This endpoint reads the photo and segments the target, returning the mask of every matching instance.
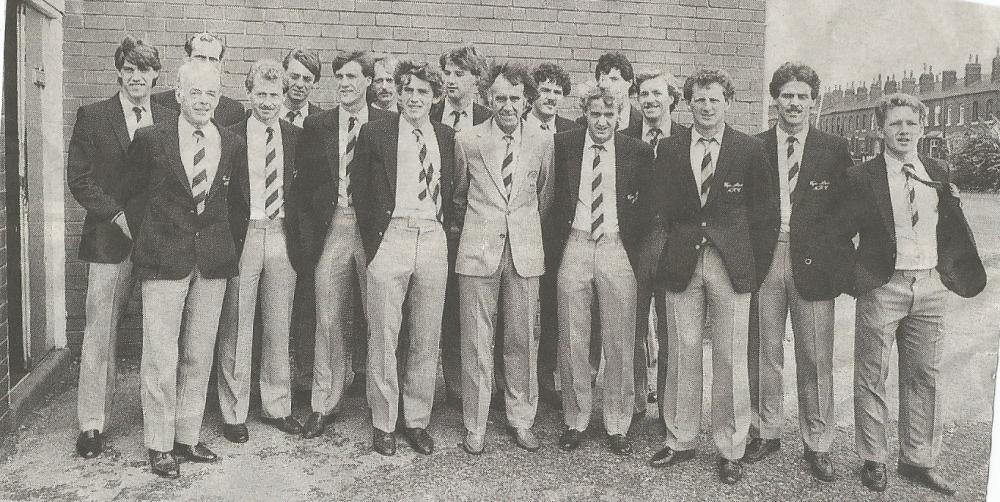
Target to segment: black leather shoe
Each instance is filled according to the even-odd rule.
[[[419,453],[426,455],[432,454],[434,446],[433,440],[424,428],[404,428],[403,431],[404,436],[413,449]]]
[[[812,475],[819,480],[827,482],[836,480],[835,468],[828,452],[816,452],[806,449],[804,453],[804,458],[808,461]]]
[[[861,476],[862,484],[873,491],[882,492],[886,489],[888,480],[885,464],[873,461],[866,460],[861,471]]]
[[[177,460],[171,452],[161,452],[152,449],[148,450],[149,456],[149,461],[152,472],[157,475],[165,478],[174,479],[180,477],[179,466]]]
[[[565,451],[572,451],[579,447],[581,440],[582,432],[575,429],[569,428],[560,435],[558,444],[559,448]]]
[[[619,434],[609,435],[609,442],[611,451],[617,455],[630,455],[633,451],[631,443],[625,435]]]
[[[737,483],[742,479],[743,471],[741,462],[738,460],[731,460],[724,458],[720,458],[718,462],[718,473],[721,481],[726,484],[732,485]]]
[[[292,415],[280,418],[261,417],[261,421],[265,424],[275,427],[281,431],[288,434],[297,435],[303,432],[303,427]]]
[[[332,420],[332,414],[328,415],[318,412],[313,412],[308,417],[302,431],[303,438],[308,439],[315,438],[323,434],[327,426]]]
[[[781,448],[780,439],[771,439],[753,438],[746,448],[742,461],[748,463],[754,463],[759,461],[771,454],[776,452]]]
[[[696,449],[682,450],[675,450],[668,446],[659,451],[650,459],[649,464],[653,467],[665,467],[689,460],[694,459],[696,455]]]
[[[103,450],[103,436],[99,431],[92,429],[80,433],[77,439],[76,446],[77,453],[83,458],[88,459],[97,457]]]
[[[244,443],[248,441],[248,430],[245,424],[240,423],[238,424],[223,424],[223,436],[229,441],[235,443]]]
[[[219,457],[201,442],[193,446],[175,442],[173,452],[174,456],[184,460],[199,463],[212,463],[218,461]]]
[[[373,428],[373,449],[378,453],[385,456],[391,456],[396,454],[396,442],[394,434],[391,432],[382,431],[376,428]]]
[[[901,462],[897,464],[897,472],[900,476],[930,488],[933,490],[946,495],[953,495],[957,490],[952,486],[950,482],[939,473],[930,468],[925,468],[914,466]]]

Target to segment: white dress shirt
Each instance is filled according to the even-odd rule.
[[[915,173],[922,179],[930,180],[924,166],[916,156],[905,162],[900,161],[887,154],[883,154],[886,163],[888,184],[893,214],[897,250],[895,268],[899,270],[927,270],[937,266],[937,246],[936,233],[938,218],[938,197],[935,190],[915,180],[910,181],[915,188],[915,204],[919,217],[916,227],[911,224],[911,212],[906,185],[906,176],[902,170],[905,163],[913,164]]]
[[[699,141],[703,136],[692,126],[691,133],[690,158],[691,166],[699,196],[701,195],[702,181],[702,170],[701,165],[705,152],[706,146]],[[725,125],[714,137],[716,141],[708,145],[712,155],[713,173],[718,160],[725,129]]]
[[[671,135],[671,122],[668,118],[662,127],[657,127],[662,131],[658,137],[659,141]],[[644,120],[642,128],[642,135],[641,140],[649,144],[651,139],[650,131],[653,127]]]
[[[630,123],[630,119],[632,107],[631,100],[627,99],[621,109],[618,119],[617,130],[621,131],[628,128]]]
[[[309,104],[308,102],[301,107],[301,108],[297,110],[300,113],[294,118],[296,120],[289,122],[299,127],[303,127],[304,120],[309,114]],[[278,117],[281,119],[288,121],[287,119],[287,115],[291,110],[288,109],[284,103],[281,106]]]
[[[191,124],[181,115],[178,121],[179,147],[182,161],[189,182],[189,186],[193,186],[193,180],[197,173],[193,161],[194,155],[201,146],[205,146],[205,156],[198,165],[198,170],[205,169],[207,177],[207,182],[209,187],[213,186],[221,155],[221,139],[218,130],[211,121],[200,127],[206,137],[198,144],[195,139],[194,132],[197,128]]]
[[[345,160],[346,148],[350,137],[348,132],[349,126],[349,121],[352,116],[357,119],[352,134],[356,137],[362,124],[368,123],[369,117],[368,106],[363,106],[356,114],[352,115],[342,107],[339,108],[338,119],[339,123],[338,136],[339,177],[338,190],[338,200],[347,202],[348,174],[347,170],[348,164]],[[346,203],[341,205],[346,207]]]
[[[272,141],[276,154],[272,163],[277,173],[276,183],[278,187],[283,187],[283,164],[284,158],[282,138],[279,121],[275,120],[273,124],[264,124],[252,115],[248,120],[247,129],[247,144],[250,187],[250,218],[258,220],[267,219],[266,206],[267,191],[266,186],[267,170],[265,163],[267,148],[267,127],[273,127]],[[284,203],[278,212],[278,218],[284,218]]]
[[[600,152],[601,161],[598,167],[602,175],[602,179],[599,189],[603,194],[602,205],[604,218],[603,229],[605,234],[618,232],[616,181],[616,163],[615,142],[613,137],[602,144],[606,150]],[[596,144],[589,133],[586,133],[580,173],[579,195],[574,218],[572,228],[590,233],[593,216],[591,203],[595,195],[592,191],[592,184],[594,176],[593,163],[596,152],[592,146]]]
[[[531,132],[540,132],[546,134],[553,134],[556,132],[555,119],[556,115],[553,115],[548,121],[544,122],[536,116],[534,112],[529,112],[523,122],[523,127]],[[543,123],[547,125],[548,129],[542,129],[542,125]]]
[[[799,176],[801,173],[803,152],[809,129],[808,125],[796,134],[790,135],[779,127],[776,127],[776,141],[780,207],[780,232],[790,232],[790,218],[792,209],[791,202],[791,192],[794,187],[789,185],[788,172],[795,163],[799,163]],[[790,159],[787,155],[789,136],[794,136],[796,140],[793,154]]]
[[[118,95],[123,111],[130,140],[134,138],[135,132],[138,128],[148,126],[153,124],[149,97],[147,96],[141,104],[136,105],[126,97],[124,91],[119,91]],[[142,119],[138,121],[134,110],[135,106],[139,106],[142,110]]]
[[[494,118],[490,122],[490,133],[492,140],[492,144],[496,145],[494,156],[494,161],[501,174],[501,188],[503,188],[502,180],[503,162],[507,149],[507,143],[504,137],[508,135],[498,126]],[[511,152],[513,156],[513,160],[510,169],[512,176],[512,180],[511,187],[516,186],[519,176],[518,169],[520,154],[520,149],[522,141],[523,127],[519,126],[511,135],[513,139],[511,143]]]
[[[457,111],[463,114],[459,120],[457,127],[453,127],[457,132],[471,128],[474,124],[473,117],[474,106],[471,100],[465,109]],[[454,123],[453,111],[458,110],[452,106],[451,100],[445,99],[441,121],[442,124],[452,127]]]
[[[415,127],[402,116],[399,120],[397,155],[397,172],[394,217],[415,217],[433,220],[437,220],[437,208],[429,192],[422,202],[417,195],[425,186],[418,180],[421,167],[418,155],[420,149],[413,131]],[[428,150],[424,165],[433,166],[432,181],[431,185],[440,185],[441,157],[436,135],[429,119],[418,127]],[[439,196],[439,204],[442,196],[443,192]]]

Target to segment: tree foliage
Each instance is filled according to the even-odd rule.
[[[990,124],[980,125],[970,128],[966,136],[956,141],[949,157],[953,170],[953,181],[963,190],[985,192],[1000,192],[1000,122],[994,121]]]

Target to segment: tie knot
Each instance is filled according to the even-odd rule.
[[[787,140],[786,140],[788,144],[793,144],[797,142],[797,137],[793,136],[788,136]]]
[[[301,113],[299,110],[292,110],[294,111],[290,111],[286,114],[286,118],[291,122],[295,120]]]
[[[540,124],[540,128],[543,130],[549,130],[549,126],[548,123],[543,122]]]
[[[194,136],[196,140],[200,141],[200,140],[205,138],[205,134],[203,130],[199,129],[195,129],[193,132],[193,136]]]
[[[653,139],[655,139],[661,135],[662,133],[661,129],[657,128],[651,128],[649,131],[649,136]]]
[[[707,138],[703,137],[698,139],[699,143],[704,144],[702,145],[708,146],[712,144],[717,142],[715,138],[714,137],[710,138]]]
[[[595,144],[591,146],[595,151],[597,153],[601,152],[606,150],[605,145]]]
[[[273,137],[274,131],[273,127],[269,126],[266,129],[267,136],[267,140],[270,141]]]
[[[906,163],[902,165],[902,170],[905,175],[909,177],[916,178],[915,167],[912,163]]]
[[[357,122],[358,121],[357,117],[353,116],[349,117],[349,128],[353,128]]]
[[[508,146],[511,145],[514,139],[512,135],[505,135],[503,138],[506,142]]]
[[[453,110],[450,114],[456,118],[458,118],[466,115],[466,111]]]
[[[412,131],[415,136],[417,141],[419,142],[422,140],[423,132],[418,128],[416,128]]]

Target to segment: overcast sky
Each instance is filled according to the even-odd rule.
[[[960,79],[964,74],[964,66],[971,54],[978,54],[985,74],[989,75],[991,63],[1000,42],[1000,6],[957,0],[768,0],[767,39],[765,80],[769,81],[771,74],[778,65],[787,60],[800,60],[814,67],[820,75],[824,88],[837,84],[847,86],[851,81],[869,84],[882,72],[883,78],[894,73],[899,80],[904,70],[913,70],[918,77],[925,62],[939,75],[942,70],[956,70]]]

